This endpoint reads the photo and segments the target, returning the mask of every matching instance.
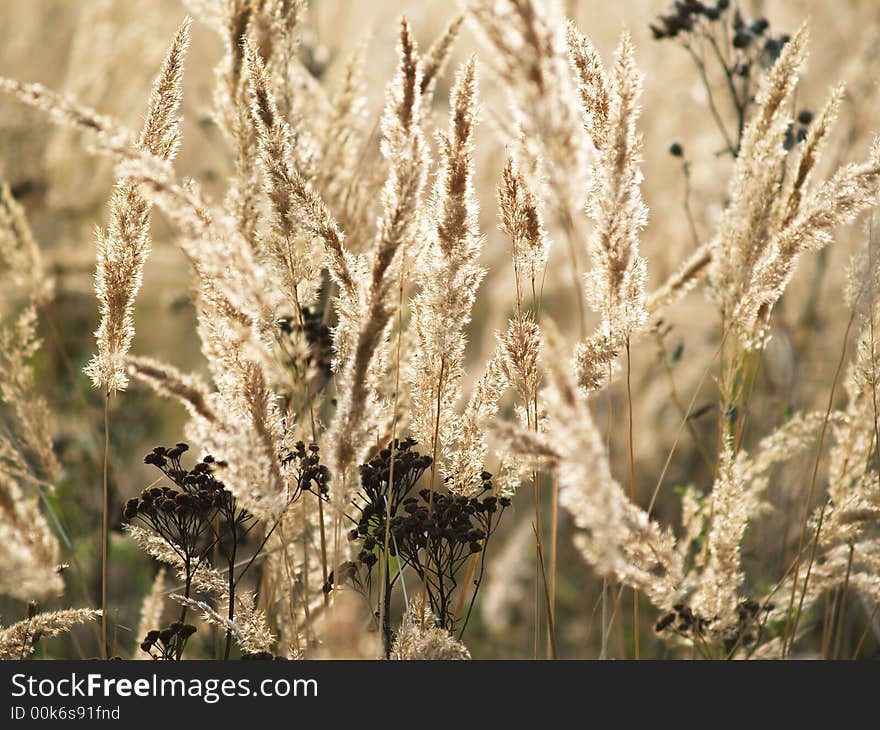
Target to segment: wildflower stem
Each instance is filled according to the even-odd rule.
[[[696,249],[700,248],[700,238],[697,229],[691,205],[692,190],[690,168],[690,163],[686,158],[682,164],[684,184],[683,206],[686,218],[693,241]]]
[[[396,448],[397,420],[399,396],[401,351],[403,322],[404,274],[406,267],[406,249],[404,249],[398,284],[398,324],[396,342],[395,365],[395,384],[392,415],[388,492],[394,494],[394,470],[396,458]],[[385,657],[390,659],[392,639],[390,624],[391,584],[389,573],[390,569],[391,515],[391,502],[385,497],[385,527],[383,541],[383,552],[384,560],[382,566],[384,573],[381,623],[385,642]]]
[[[864,643],[869,633],[880,606],[880,602],[875,602],[874,608],[869,616],[863,631],[856,646],[853,656],[853,660],[857,659],[860,653]]]
[[[846,603],[854,556],[854,545],[850,543],[847,565],[846,575],[841,592],[840,607],[837,618],[837,628],[834,644],[833,659],[839,658],[840,647],[845,616]]]
[[[445,355],[440,362],[437,386],[437,396],[432,449],[432,459],[430,467],[430,478],[428,508],[428,516],[433,517],[436,470],[439,441],[439,434],[443,387],[445,372]],[[427,593],[427,587],[428,575],[430,570],[431,540],[429,535],[425,549],[425,565],[422,584],[422,599],[423,603]]]
[[[558,480],[554,474],[552,484],[551,538],[550,571],[550,604],[549,606],[550,620],[555,630],[556,589],[558,546],[558,495],[559,489]],[[555,636],[551,642],[555,646]]]
[[[578,261],[576,251],[575,234],[574,225],[570,215],[566,209],[562,215],[563,228],[570,258],[571,274],[578,307],[578,317],[580,340],[585,339],[587,335],[586,318],[586,308],[582,283],[580,279]]]
[[[840,355],[830,389],[826,410],[816,448],[816,453],[809,490],[805,502],[803,523],[798,548],[791,593],[783,635],[783,659],[787,656],[796,632],[799,616],[792,616],[799,575],[801,557],[804,547],[809,521],[810,507],[813,497],[817,480],[822,451],[835,395],[837,383],[845,361],[849,334],[855,318],[855,309],[850,316],[844,335]],[[805,580],[799,606],[799,611],[802,606],[806,592],[810,569]],[[818,542],[818,533],[824,513],[823,507],[817,532],[817,544]]]

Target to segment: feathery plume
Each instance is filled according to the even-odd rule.
[[[711,524],[708,534],[708,560],[700,575],[698,588],[692,598],[693,608],[699,616],[713,619],[712,629],[722,633],[736,624],[739,600],[739,590],[744,578],[741,562],[741,546],[750,516],[755,512],[756,500],[745,488],[741,470],[730,443],[725,441],[718,469],[718,475],[711,496]]]
[[[879,475],[875,466],[877,442],[877,406],[880,387],[878,376],[880,369],[880,342],[876,336],[876,328],[880,318],[880,305],[876,293],[880,278],[875,241],[869,234],[867,250],[861,259],[856,262],[851,273],[853,291],[849,304],[854,309],[860,328],[853,359],[847,371],[845,385],[847,403],[832,425],[834,443],[829,454],[828,477],[828,495],[830,507],[822,534],[824,544],[851,543],[858,539],[865,526],[864,520],[852,520],[847,516],[872,510],[878,506],[880,490]]]
[[[155,156],[167,161],[173,161],[179,149],[181,140],[181,120],[178,115],[182,100],[183,65],[189,44],[191,19],[186,17],[176,32],[166,55],[159,73],[153,84],[143,127],[138,138],[138,146],[148,150]]]
[[[880,180],[880,140],[872,148],[869,160],[863,163],[846,165],[809,195],[800,205],[796,215],[769,242],[766,250],[754,269],[749,288],[734,310],[734,317],[746,345],[758,347],[766,340],[767,323],[773,306],[782,294],[790,279],[801,254],[807,251],[821,249],[830,242],[834,228],[842,223],[849,222],[860,212],[876,204]]]
[[[263,613],[256,607],[253,596],[239,590],[235,596],[235,635],[245,652],[259,652],[269,650],[274,640]],[[202,617],[210,623],[214,623],[224,629],[228,628],[227,619],[223,618],[229,601],[229,588],[228,579],[218,571],[203,564],[192,576],[192,587],[200,592],[212,594],[217,600],[216,608]],[[184,576],[184,563],[180,555],[161,537],[153,532],[131,524],[127,524],[123,527],[132,537],[142,550],[156,559],[174,568],[182,580]],[[171,597],[181,603],[186,603],[189,599],[175,594]],[[192,605],[204,611],[203,606],[197,602]]]
[[[253,596],[243,597],[236,596],[236,617],[233,621],[222,613],[223,603],[228,604],[228,587],[222,593],[218,583],[216,592],[220,593],[219,602],[221,609],[217,609],[205,602],[186,597],[179,594],[171,594],[171,598],[182,604],[200,611],[201,617],[206,623],[214,625],[223,630],[230,630],[241,650],[246,654],[270,652],[275,640],[262,613],[256,608]]]
[[[129,375],[143,382],[160,394],[178,399],[187,409],[193,417],[211,422],[218,420],[210,404],[211,394],[204,382],[198,377],[182,373],[173,367],[154,359],[134,356],[126,356],[125,361]]]
[[[571,78],[566,47],[566,28],[560,5],[556,0],[471,0],[463,3],[478,35],[490,52],[488,56],[495,73],[504,84],[514,118],[512,127],[522,133],[507,141],[525,158],[519,162],[524,171],[542,168],[548,173],[547,188],[555,208],[566,216],[582,207],[589,163],[590,146],[581,124],[582,115],[578,95]]]
[[[273,209],[273,235],[264,243],[287,296],[297,312],[312,299],[320,283],[320,264],[325,264],[340,289],[340,298],[337,303],[339,318],[337,345],[350,339],[346,334],[354,330],[357,307],[360,297],[358,285],[361,263],[347,251],[339,225],[322,199],[299,170],[290,163],[293,157],[289,126],[279,116],[266,70],[254,46],[246,42],[245,51],[251,100],[251,118],[259,139],[260,161],[265,179],[265,190]],[[300,242],[297,227],[323,245],[325,256],[316,258],[311,250]]]
[[[647,296],[645,307],[647,311],[649,320],[656,319],[663,310],[683,299],[685,295],[693,289],[708,272],[711,262],[711,251],[708,245],[704,244],[690,255],[673,275],[657,289]]]
[[[101,614],[101,610],[85,609],[66,609],[57,611],[38,613],[31,617],[5,628],[0,628],[0,660],[24,659],[32,654],[40,639],[53,636],[70,631],[76,625],[98,618]]]
[[[566,367],[567,359],[563,354],[554,328],[550,327],[545,331],[545,356],[548,384],[545,394],[544,433],[525,432],[519,428],[517,438],[508,439],[508,447],[517,449],[521,455],[552,466],[560,485],[559,504],[571,514],[576,528],[575,543],[584,558],[600,575],[612,577],[644,593],[660,608],[667,608],[674,604],[680,592],[683,575],[682,559],[676,550],[674,537],[660,528],[644,511],[629,501],[620,485],[613,478],[602,438],[593,420],[584,392],[573,380]]]
[[[534,281],[544,269],[549,255],[550,243],[544,224],[541,204],[513,157],[509,157],[502,174],[502,182],[498,189],[498,196],[501,220],[500,229],[511,239],[513,246],[513,256],[517,286],[520,287],[520,276],[524,275]]]
[[[303,245],[295,225],[293,214],[296,204],[293,188],[302,184],[290,167],[290,161],[294,155],[290,127],[279,115],[268,73],[255,45],[249,41],[245,41],[244,51],[250,97],[251,119],[256,131],[260,153],[259,162],[264,174],[264,192],[270,202],[273,214],[271,234],[263,239],[263,244],[290,304],[298,312],[315,298],[320,283],[320,260],[316,261],[311,251]]]
[[[127,156],[135,144],[135,137],[115,121],[81,105],[66,95],[55,92],[40,84],[23,82],[0,77],[0,91],[13,95],[26,105],[45,112],[53,122],[62,126],[87,130],[106,152],[118,156]]]
[[[471,658],[470,653],[464,645],[453,637],[446,629],[436,626],[436,619],[420,597],[413,599],[409,612],[404,618],[391,650],[391,660],[467,660]]]
[[[485,470],[485,463],[488,447],[486,440],[486,430],[491,420],[497,414],[499,402],[509,383],[503,362],[504,356],[503,346],[499,343],[473,388],[467,404],[457,423],[455,444],[447,464],[442,467],[450,492],[458,496],[473,497],[482,490],[483,481],[481,475]]]
[[[430,100],[434,97],[434,92],[437,82],[444,71],[451,54],[452,48],[458,38],[464,19],[464,15],[457,15],[447,26],[441,34],[428,49],[423,58],[423,73],[421,83],[421,93],[424,99]]]
[[[347,198],[361,158],[361,146],[364,140],[367,103],[366,84],[363,71],[366,62],[367,38],[359,42],[347,61],[340,82],[330,102],[331,114],[327,124],[320,132],[317,141],[321,163],[318,172],[319,182],[317,187],[336,210],[343,210],[349,206]]]
[[[585,120],[585,127],[594,146],[598,150],[604,149],[608,141],[608,136],[611,131],[609,121],[611,113],[612,95],[611,85],[600,56],[587,37],[580,32],[573,23],[569,22],[567,30],[569,61],[577,82],[577,88]]]
[[[36,391],[32,361],[40,346],[36,335],[37,313],[31,304],[22,313],[11,328],[0,327],[0,399],[12,409],[14,417],[9,424],[20,458],[30,464],[29,470],[45,481],[52,481],[57,475],[60,468],[54,452],[50,424],[50,413],[46,400]]]
[[[816,119],[811,124],[792,175],[787,177],[780,201],[778,217],[779,229],[791,223],[800,208],[801,202],[808,191],[811,177],[820,160],[831,130],[837,119],[846,88],[841,84],[834,88],[828,100]]]
[[[805,59],[807,32],[803,26],[784,47],[772,69],[763,77],[756,98],[756,111],[744,129],[733,175],[729,202],[722,216],[717,234],[710,245],[711,251],[710,280],[712,297],[718,305],[726,322],[735,325],[731,320],[735,308],[748,289],[754,269],[765,246],[773,208],[772,203],[786,153],[782,142],[788,123],[787,102],[794,90],[800,69]]]

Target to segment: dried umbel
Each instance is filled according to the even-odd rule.
[[[42,599],[60,594],[65,585],[60,574],[61,555],[59,543],[46,518],[41,512],[38,495],[25,493],[14,478],[0,469],[0,558],[4,567],[0,583],[0,592],[22,600]]]
[[[323,500],[327,500],[329,491],[330,475],[329,469],[321,461],[319,453],[320,449],[319,445],[313,442],[307,445],[303,442],[299,441],[294,444],[293,450],[284,457],[283,463],[291,474],[296,485],[292,500],[299,496],[303,492],[310,492]]]
[[[145,597],[141,608],[141,612],[136,637],[146,637],[148,633],[152,631],[154,626],[162,625],[162,618],[164,611],[164,606],[166,583],[166,570],[163,565],[157,573],[150,591]],[[141,646],[139,644],[134,654],[133,659],[145,658]]]
[[[744,599],[735,607],[734,620],[723,628],[719,627],[717,618],[706,618],[695,612],[687,604],[677,604],[672,607],[672,611],[661,616],[654,626],[655,631],[666,638],[674,636],[697,648],[703,657],[708,659],[715,658],[706,652],[706,648],[710,646],[720,637],[723,650],[722,658],[730,658],[740,650],[749,654],[755,651],[765,639],[766,625],[770,612],[776,607],[771,603],[762,604],[752,599]]]
[[[698,2],[676,2],[669,14],[660,16],[650,27],[655,40],[673,40],[686,50],[697,69],[705,86],[714,121],[726,145],[726,151],[735,157],[739,154],[743,138],[745,122],[754,101],[752,92],[762,73],[773,65],[791,38],[788,34],[773,35],[767,18],[746,19],[737,5],[732,6],[729,0],[720,0],[713,4]],[[725,88],[736,115],[735,132],[731,134],[721,116],[710,85],[708,69],[717,64],[727,81]]]
[[[503,511],[510,503],[509,498],[498,498],[490,494],[483,497],[456,497],[443,493],[435,494],[423,489],[418,494],[404,500],[402,512],[391,519],[390,528],[395,548],[401,558],[426,583],[429,604],[438,615],[440,624],[451,630],[457,627],[462,632],[470,613],[462,617],[456,616],[452,599],[459,586],[458,577],[473,555],[483,553]],[[485,564],[482,554],[472,598],[476,597]],[[491,475],[486,474],[485,491],[491,492]],[[463,626],[457,626],[459,619],[463,620]]]

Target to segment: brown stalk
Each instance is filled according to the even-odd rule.
[[[109,659],[108,628],[108,615],[109,531],[109,463],[110,441],[110,392],[106,390],[104,408],[104,429],[105,433],[104,446],[102,503],[102,540],[101,544],[102,566],[102,632],[101,651],[103,659]]]
[[[854,556],[854,545],[850,544],[846,574],[841,594],[840,607],[838,614],[836,635],[834,643],[833,659],[837,659],[839,655],[845,616],[847,597]]]
[[[626,379],[628,422],[628,431],[629,469],[630,482],[629,486],[630,500],[636,504],[635,483],[634,432],[631,380],[631,348],[630,337],[626,338]],[[639,590],[633,590],[634,654],[636,660],[640,660],[639,612]]]
[[[806,593],[809,576],[816,550],[813,549],[798,607],[798,612],[792,623],[792,614],[799,576],[801,555],[803,550],[809,521],[810,507],[814,494],[817,481],[822,449],[833,404],[837,384],[845,360],[849,335],[855,318],[855,311],[852,311],[844,335],[839,358],[833,379],[825,413],[816,449],[816,456],[813,467],[811,480],[804,507],[804,515],[798,548],[791,594],[788,607],[783,637],[783,658],[787,656],[797,629],[800,614]],[[824,505],[823,507],[817,532],[817,544],[818,534],[824,514]]]
[[[861,635],[857,644],[852,659],[857,659],[860,653],[864,643],[870,631],[873,622],[877,614],[878,610],[880,610],[880,602],[876,602],[872,611],[868,618],[866,625]]]

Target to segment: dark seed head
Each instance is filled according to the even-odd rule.
[[[814,116],[812,111],[808,109],[802,109],[797,116],[797,122],[805,126],[808,125],[812,122]]]

